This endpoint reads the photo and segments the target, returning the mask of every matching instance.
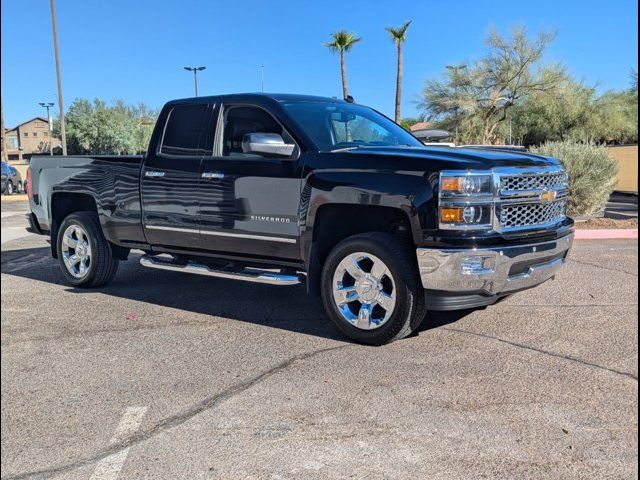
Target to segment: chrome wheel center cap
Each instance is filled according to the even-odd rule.
[[[381,288],[378,282],[373,278],[367,275],[355,282],[355,289],[359,299],[366,303],[372,302],[377,296]]]
[[[76,254],[81,257],[82,257],[86,256],[87,252],[86,246],[82,243],[81,243],[77,245]]]

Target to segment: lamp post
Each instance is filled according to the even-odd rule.
[[[458,71],[466,68],[466,64],[460,64],[458,65],[447,65],[446,68],[453,71],[454,90],[454,94],[456,103],[455,108],[455,134],[456,140],[458,140],[459,134],[459,128],[458,121],[459,119],[458,114],[459,110],[458,87]]]
[[[185,70],[193,72],[194,77],[194,81],[195,97],[198,97],[198,92],[197,73],[199,71],[206,70],[206,66],[193,67],[189,67],[185,66],[184,68]]]
[[[52,126],[50,112],[50,108],[52,108],[55,104],[51,102],[39,102],[40,106],[46,109],[47,115],[47,119],[49,131],[49,151],[50,155],[53,155],[52,134]]]
[[[55,0],[50,0],[50,5],[52,26],[56,72],[58,96],[60,126],[62,149],[62,154],[67,156],[67,150],[65,126],[65,122],[63,102],[62,87],[61,70],[59,56],[58,40],[56,19]]]
[[[2,138],[1,139],[2,144],[1,145],[2,150],[1,153],[1,158],[5,163],[8,159],[7,147],[6,138],[6,134],[4,122],[4,102],[0,98],[0,116],[1,114],[0,126]]]
[[[261,92],[265,93],[264,92],[264,65],[261,65]]]

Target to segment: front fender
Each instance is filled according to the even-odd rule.
[[[401,210],[408,218],[413,239],[416,244],[422,240],[425,211],[433,201],[433,190],[431,184],[422,173],[406,172],[388,172],[326,170],[313,172],[305,180],[302,196],[300,218],[303,258],[307,258],[313,236],[313,229],[318,211],[323,205],[334,204],[389,207]]]

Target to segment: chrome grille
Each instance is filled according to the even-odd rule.
[[[566,186],[568,180],[566,172],[554,172],[543,174],[535,174],[513,175],[501,176],[500,183],[502,192],[508,192],[528,190],[551,189]]]
[[[496,172],[498,176],[496,183],[499,187],[498,196],[495,208],[495,220],[497,230],[503,231],[516,230],[554,224],[562,221],[566,218],[568,202],[568,174],[560,167],[549,167],[536,170],[501,169]]]
[[[545,204],[539,203],[534,203],[510,205],[502,205],[499,209],[500,224],[502,228],[517,228],[548,224],[553,222],[562,220],[566,215],[567,205],[567,200],[563,200]]]

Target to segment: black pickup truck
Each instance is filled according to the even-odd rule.
[[[375,110],[349,101],[301,95],[238,94],[171,101],[161,111],[145,156],[104,156],[32,157],[27,182],[30,202],[29,229],[50,236],[52,253],[70,285],[94,288],[109,282],[132,249],[144,252],[139,261],[147,267],[279,285],[306,283],[308,292],[322,296],[326,312],[344,334],[362,343],[383,344],[408,335],[419,326],[427,310],[455,310],[489,305],[514,292],[532,287],[552,278],[565,261],[573,241],[573,222],[567,215],[568,176],[557,159],[487,148],[424,147],[415,137]]]

